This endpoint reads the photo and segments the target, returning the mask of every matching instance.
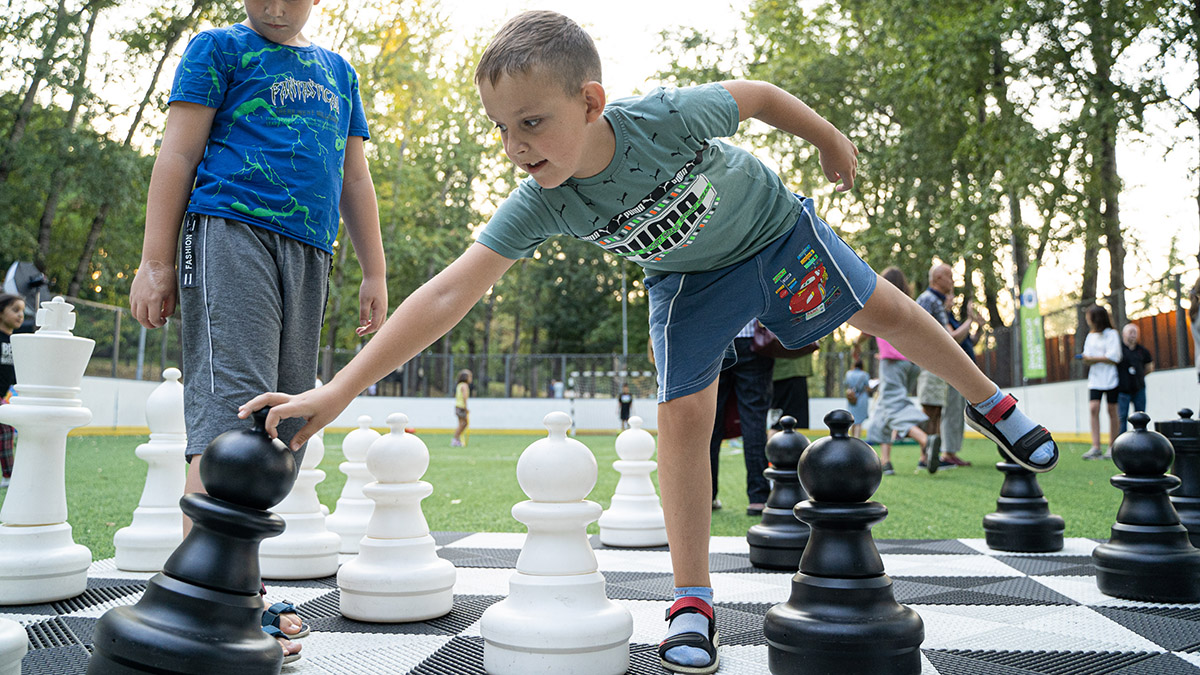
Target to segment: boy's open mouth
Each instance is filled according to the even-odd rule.
[[[547,160],[544,159],[534,163],[527,163],[525,166],[528,172],[532,173],[540,169],[546,164]]]

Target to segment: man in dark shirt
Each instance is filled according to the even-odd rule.
[[[1146,411],[1146,396],[1145,375],[1153,371],[1153,358],[1149,351],[1138,342],[1140,335],[1136,324],[1126,324],[1122,330],[1122,358],[1118,365],[1118,403],[1119,433],[1124,433],[1126,430],[1130,404],[1132,403],[1135,411]]]

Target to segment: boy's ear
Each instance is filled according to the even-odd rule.
[[[582,93],[587,106],[586,111],[586,118],[588,123],[595,122],[602,114],[606,104],[606,96],[604,88],[599,82],[594,81],[590,81],[583,86]]]

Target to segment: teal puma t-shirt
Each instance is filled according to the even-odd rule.
[[[545,190],[529,177],[502,203],[477,240],[501,255],[514,259],[531,256],[538,245],[550,237],[562,234],[595,243],[611,253],[638,263],[649,273],[694,272],[716,269],[745,260],[791,229],[801,212],[801,203],[774,172],[749,152],[716,139],[736,133],[740,117],[734,97],[719,83],[685,88],[659,88],[645,96],[622,99],[609,104],[604,113],[615,133],[615,154],[607,168],[598,175],[582,179],[572,178],[555,188]]]

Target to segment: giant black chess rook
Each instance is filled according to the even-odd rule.
[[[278,641],[262,632],[258,548],[261,540],[283,533],[285,520],[266,510],[286,498],[296,477],[293,453],[265,433],[266,410],[255,412],[253,429],[227,432],[217,437],[204,451],[200,467],[202,481],[209,494],[190,493],[181,498],[180,507],[193,521],[192,530],[163,566],[163,571],[148,581],[147,590],[136,605],[111,609],[100,618],[93,635],[94,649],[88,668],[89,675],[127,675],[152,673],[156,675],[266,675],[280,672],[283,654]]]
[[[1180,419],[1156,423],[1156,430],[1168,438],[1175,452],[1175,458],[1172,473],[1180,479],[1180,485],[1170,493],[1170,499],[1179,517],[1181,524],[1188,530],[1190,540],[1193,546],[1200,548],[1200,421],[1192,419],[1193,411],[1185,408],[1179,411]]]
[[[768,644],[768,667],[774,675],[907,675],[921,673],[920,645],[924,638],[924,625],[917,613],[895,601],[891,584],[869,529],[887,516],[886,506],[869,500],[881,482],[883,468],[871,447],[846,435],[854,419],[847,411],[835,410],[823,418],[832,436],[815,441],[801,456],[798,469],[799,479],[810,498],[795,506],[795,516],[809,525],[812,533],[792,582],[791,599],[768,610],[763,627]]]
[[[763,473],[772,485],[760,522],[749,528],[747,535],[750,562],[757,567],[769,569],[796,570],[809,537],[809,526],[796,518],[793,513],[794,506],[807,498],[799,481],[797,470],[799,458],[809,443],[806,437],[795,431],[796,418],[784,415],[780,421],[782,432],[774,435],[766,444],[766,453],[771,464]]]
[[[997,503],[997,511],[983,517],[986,545],[995,550],[1021,552],[1050,552],[1062,550],[1065,522],[1062,517],[1051,513],[1048,504],[1033,472],[1007,460],[1004,454],[1000,453],[1003,460],[995,465],[1005,476]]]
[[[1119,436],[1112,445],[1113,461],[1124,473],[1111,477],[1111,483],[1125,493],[1108,542],[1097,546],[1092,555],[1099,590],[1110,596],[1151,602],[1188,603],[1200,601],[1200,551],[1192,546],[1167,493],[1181,483],[1179,477],[1164,474],[1172,464],[1173,448],[1163,435],[1146,429],[1150,417],[1138,411],[1128,419],[1134,428]]]

